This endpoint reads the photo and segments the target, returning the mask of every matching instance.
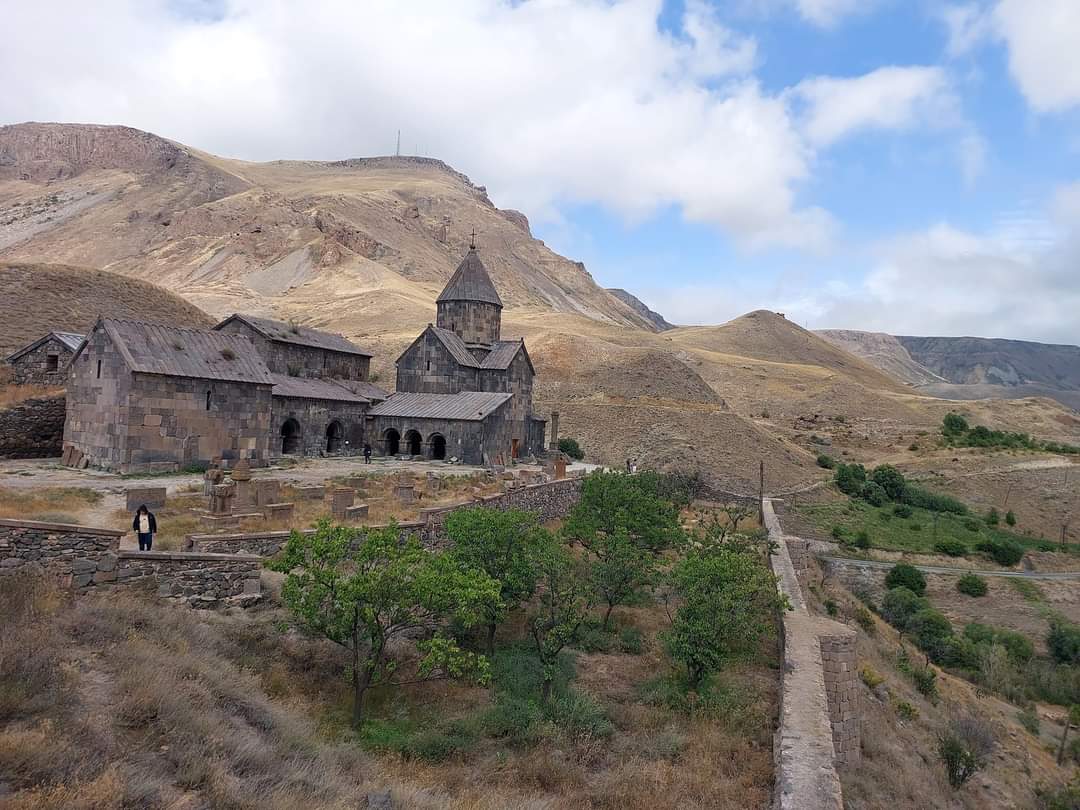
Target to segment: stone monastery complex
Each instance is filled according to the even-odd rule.
[[[370,354],[341,336],[270,319],[234,314],[210,330],[195,330],[126,320],[100,319],[84,340],[63,332],[44,337],[9,358],[18,375],[55,374],[66,367],[65,463],[126,472],[169,470],[213,461],[246,459],[254,467],[284,455],[356,454],[368,443],[376,454],[457,460],[472,464],[503,464],[515,458],[543,453],[546,423],[533,412],[534,369],[523,340],[501,341],[501,300],[474,246],[469,251],[437,299],[437,316],[397,360],[396,393],[389,394],[369,381]]]

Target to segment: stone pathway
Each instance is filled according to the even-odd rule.
[[[1080,579],[1080,571],[1058,572],[1025,572],[964,567],[934,566],[914,564],[914,567],[926,573],[946,574],[959,576],[964,574],[973,572],[981,576],[987,576],[1039,580],[1073,580]],[[897,563],[829,555],[822,555],[822,558],[832,563],[862,568],[883,569],[892,569]]]

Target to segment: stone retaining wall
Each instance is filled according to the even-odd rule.
[[[228,555],[233,554],[244,554],[264,557],[273,556],[283,548],[289,537],[291,531],[266,531],[264,532],[217,534],[198,534],[188,535],[185,540],[185,551],[190,552]],[[423,535],[425,524],[418,522],[397,523],[402,535],[414,534]],[[385,528],[385,524],[365,527],[357,527],[359,530]],[[312,534],[313,530],[303,530],[303,534]]]
[[[62,586],[84,591],[95,588],[140,585],[156,589],[158,595],[198,607],[214,607],[224,604],[246,606],[260,599],[261,557],[248,554],[219,554],[119,551],[119,541],[125,532],[80,526],[26,521],[0,520],[0,577],[23,574],[54,576]]]
[[[29,399],[8,408],[0,409],[0,458],[39,458],[60,457],[62,451],[66,404],[64,395]]]
[[[784,664],[782,671],[780,726],[775,739],[776,775],[775,810],[843,810],[843,799],[837,765],[854,766],[860,761],[859,696],[856,654],[856,631],[842,623],[809,614],[803,594],[793,548],[805,575],[809,552],[808,544],[796,538],[786,539],[770,500],[764,501],[765,524],[777,550],[769,557],[781,591],[787,595],[793,609],[783,615]]]

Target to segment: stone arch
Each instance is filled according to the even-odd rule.
[[[301,427],[298,421],[293,418],[289,418],[283,424],[281,430],[281,451],[283,455],[298,455],[302,453],[302,434]]]
[[[330,422],[326,429],[326,452],[331,454],[341,452],[344,444],[344,428],[341,422],[335,419]]]
[[[398,455],[400,448],[400,434],[395,428],[390,428],[385,431],[383,435],[384,451],[386,456],[390,457]]]
[[[438,433],[435,433],[430,436],[428,441],[430,446],[430,457],[435,460],[442,460],[446,458],[446,440],[444,436]]]
[[[421,434],[415,430],[410,430],[405,433],[403,438],[406,450],[410,456],[414,456],[421,455],[423,444]]]

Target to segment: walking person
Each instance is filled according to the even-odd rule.
[[[138,509],[135,515],[132,526],[137,534],[140,551],[150,551],[152,547],[153,537],[157,530],[156,517],[150,512],[144,503]]]
[[[629,475],[632,471],[632,463],[630,459],[626,459],[626,471]]]
[[[371,464],[372,449],[370,443],[365,443],[363,448],[364,464]]]

